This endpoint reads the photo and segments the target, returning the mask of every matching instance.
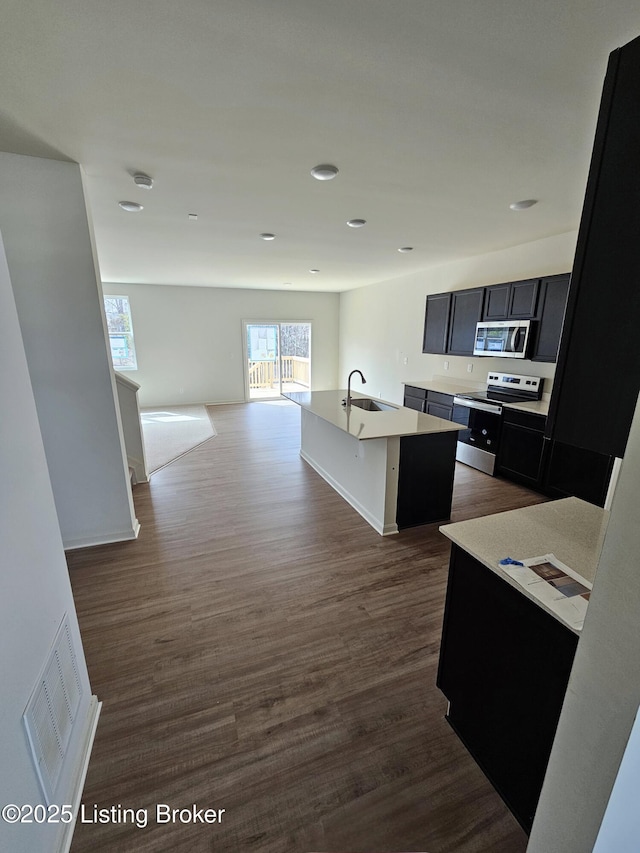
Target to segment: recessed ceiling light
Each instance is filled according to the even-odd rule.
[[[309,272],[312,274],[317,274],[321,271],[318,269],[309,269]]]
[[[266,241],[271,241],[275,239],[275,235],[271,233],[263,233],[259,234],[260,238]]]
[[[398,252],[403,253],[407,253],[413,251],[413,247],[400,247],[402,248],[398,248]]]
[[[292,282],[283,282],[283,285],[288,287],[291,286],[292,286]]]
[[[120,201],[119,206],[124,210],[130,212],[138,212],[142,210],[143,206],[137,202],[127,201]]]
[[[320,181],[325,181],[333,179],[337,175],[339,170],[336,166],[329,164],[320,164],[312,169],[310,173],[316,179]]]
[[[511,210],[518,211],[527,209],[533,206],[537,203],[538,199],[525,199],[510,204],[509,206]]]
[[[366,220],[362,219],[353,219],[348,221],[347,220],[347,225],[353,228],[358,228],[362,227],[366,224]]]
[[[198,217],[198,215],[194,213],[189,213],[188,215],[188,219],[191,221],[197,221]]]
[[[139,172],[134,174],[133,179],[135,184],[140,187],[146,189],[151,189],[153,185],[153,179],[148,175],[144,173]]]

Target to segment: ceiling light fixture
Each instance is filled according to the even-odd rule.
[[[263,233],[259,234],[260,238],[266,241],[271,241],[275,239],[275,235],[271,233]]]
[[[309,269],[309,273],[313,274],[317,274],[321,271],[318,269]]]
[[[347,221],[347,225],[350,227],[354,228],[358,228],[362,227],[366,224],[366,220],[362,219],[354,219]]]
[[[537,203],[538,199],[525,199],[510,204],[509,206],[511,210],[518,211],[527,209],[533,206]]]
[[[326,181],[334,179],[339,171],[336,166],[329,164],[320,164],[312,169],[310,173],[314,178],[320,181]]]
[[[194,213],[189,213],[188,216],[188,220],[193,221],[197,221],[198,219],[198,215]]]
[[[120,201],[119,206],[124,210],[128,212],[138,212],[143,209],[143,205],[136,202],[128,201]]]
[[[413,251],[413,247],[400,247],[402,248],[398,248],[398,252],[403,253],[407,253]]]
[[[144,173],[140,172],[134,174],[133,177],[134,183],[139,187],[146,189],[151,189],[153,185],[153,179],[148,175]]]

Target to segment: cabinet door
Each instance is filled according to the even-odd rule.
[[[437,684],[450,702],[448,720],[516,817],[528,831],[531,827],[557,725],[578,639],[572,632],[521,593],[458,547],[453,544],[446,600]]]
[[[453,411],[453,407],[446,406],[439,403],[427,401],[426,413],[434,416],[448,420],[452,420]]]
[[[536,312],[538,297],[539,279],[533,279],[488,286],[485,290],[485,298],[483,314],[483,320],[530,319],[536,316]]]
[[[468,290],[454,291],[451,295],[451,311],[448,346],[448,353],[456,355],[472,355],[474,346],[476,325],[481,320],[484,298],[484,288],[477,288]]]
[[[452,293],[427,295],[423,343],[423,353],[430,353],[443,354],[447,352],[447,346],[451,300]]]
[[[424,413],[426,409],[427,390],[407,385],[405,388],[403,405],[408,408],[416,410]]]
[[[496,464],[498,473],[510,479],[536,489],[541,485],[542,463],[544,440],[544,431],[533,430],[509,423],[503,423],[500,440],[499,451]]]
[[[484,320],[503,320],[507,318],[509,307],[511,286],[509,282],[503,284],[493,285],[485,288],[485,295],[484,308],[482,318]]]
[[[535,317],[537,304],[539,283],[538,279],[512,282],[510,291],[508,319],[531,319]]]
[[[552,362],[556,361],[564,319],[568,295],[570,275],[566,274],[548,277],[541,279],[538,307],[538,321],[531,358],[533,361]]]
[[[640,387],[640,346],[636,343],[640,322],[640,199],[637,164],[640,135],[640,40],[636,39],[611,54],[600,110],[582,217],[579,230],[567,312],[563,330],[550,407],[551,437],[561,444],[608,456],[623,457]]]

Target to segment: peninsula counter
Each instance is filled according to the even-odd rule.
[[[353,404],[348,409],[341,404],[346,395],[345,389],[314,392],[294,392],[282,394],[301,407],[301,457],[309,464],[382,536],[397,533],[399,529],[449,519],[451,507],[457,432],[465,427],[449,421],[380,400],[372,401],[388,408],[382,411],[366,411]],[[352,400],[364,399],[364,395],[352,393]]]

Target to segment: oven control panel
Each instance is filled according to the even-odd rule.
[[[543,380],[541,377],[493,372],[489,372],[487,380],[488,386],[517,389],[536,395],[541,395]]]

